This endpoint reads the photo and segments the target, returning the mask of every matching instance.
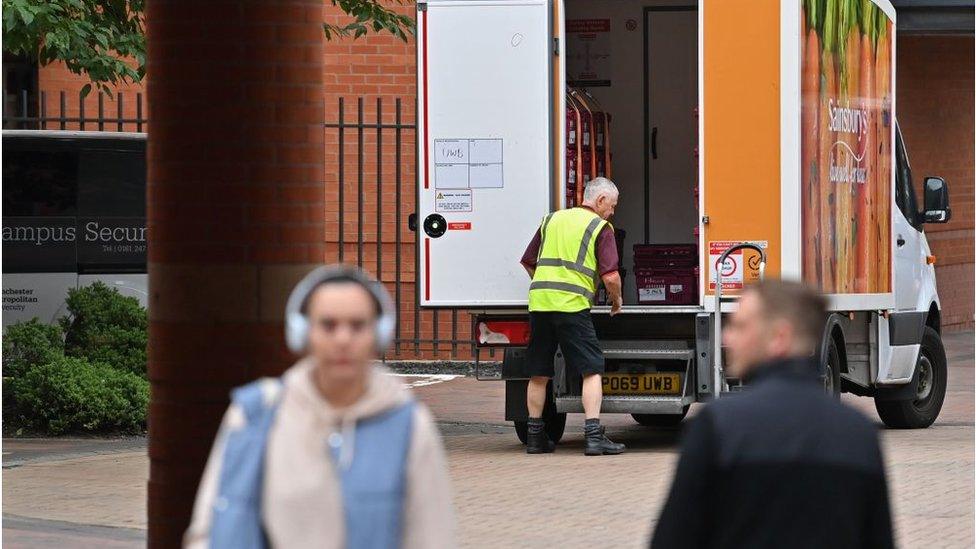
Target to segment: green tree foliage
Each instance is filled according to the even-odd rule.
[[[122,296],[117,290],[97,281],[90,286],[70,290],[66,302],[69,313],[55,325],[44,324],[36,319],[7,326],[3,338],[3,396],[4,432],[56,435],[71,433],[128,433],[145,431],[150,386],[146,378],[146,350],[148,323],[146,311],[135,298]]]
[[[65,335],[64,353],[68,356],[85,358],[94,363],[102,363],[123,371],[145,376],[146,372],[148,333],[148,320],[145,308],[141,306],[136,298],[123,296],[116,290],[98,281],[90,286],[69,290],[66,302],[69,315],[60,318],[60,325]]]
[[[141,377],[129,372],[120,371],[102,363],[91,363],[82,358],[62,357],[49,362],[33,366],[19,377],[6,380],[4,384],[4,424],[18,431],[52,435],[76,433],[136,433],[145,431],[149,397],[149,383]]]
[[[6,52],[35,59],[43,66],[55,61],[62,61],[72,73],[86,75],[92,81],[82,91],[87,94],[93,84],[110,94],[109,85],[140,81],[145,74],[146,51],[143,14],[145,0],[2,0],[3,34],[3,47]],[[134,60],[134,68],[126,59]]]
[[[18,377],[22,375],[33,365],[46,363],[63,356],[63,335],[59,326],[43,323],[36,318],[29,321],[17,323],[9,326],[3,336],[2,345],[2,377]]]
[[[71,72],[88,77],[91,82],[82,89],[86,95],[93,85],[111,95],[110,85],[141,81],[146,72],[146,52],[144,14],[145,0],[2,0],[3,36],[3,51],[37,60],[43,66],[55,61],[63,61]],[[326,39],[350,36],[357,38],[369,32],[387,32],[403,40],[414,31],[414,21],[410,17],[397,13],[390,4],[405,4],[404,0],[328,0],[355,20],[345,25],[322,23]]]
[[[357,38],[364,35],[369,31],[380,32],[386,31],[404,41],[414,32],[415,22],[411,17],[400,14],[384,5],[394,1],[398,4],[413,3],[402,0],[393,0],[386,2],[379,0],[330,0],[331,4],[338,7],[345,13],[356,20],[344,26],[340,26],[327,23],[323,24],[326,39],[331,40],[337,36]]]

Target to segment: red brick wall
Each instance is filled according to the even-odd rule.
[[[914,181],[921,201],[921,183],[927,175],[943,176],[949,185],[953,216],[949,224],[942,225],[926,225],[925,229],[932,249],[937,258],[936,269],[942,306],[942,324],[946,330],[972,329],[973,325],[974,305],[974,105],[974,40],[972,36],[901,36],[897,45],[897,100],[898,116],[910,157]]]
[[[56,62],[39,69],[38,76],[39,91],[46,93],[44,109],[48,118],[61,116],[61,106],[60,93],[65,91],[65,104],[64,115],[69,118],[78,118],[81,104],[80,91],[89,82],[85,77],[72,74],[62,62]],[[122,103],[123,119],[135,121],[138,117],[137,94],[142,94],[142,103],[141,118],[148,119],[148,106],[145,92],[146,78],[140,83],[121,86],[113,89],[113,96],[104,95],[102,101],[104,117],[113,120],[113,124],[104,124],[104,131],[119,131],[119,126],[114,121],[118,119],[118,100],[121,95]],[[86,130],[98,130],[98,124],[93,120],[98,118],[98,92],[93,88],[84,100],[85,118],[89,120],[85,125]],[[122,131],[136,131],[140,129],[134,121],[123,125]],[[76,121],[66,124],[66,129],[76,130],[81,127]],[[47,124],[47,129],[60,129],[59,123],[55,122]],[[140,130],[145,132],[147,127],[144,123]]]

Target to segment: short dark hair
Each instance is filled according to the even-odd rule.
[[[798,337],[807,340],[814,348],[818,345],[825,325],[826,315],[826,299],[807,285],[797,282],[774,279],[768,279],[746,287],[744,294],[754,294],[759,298],[763,312],[769,319],[784,320],[792,325]]]

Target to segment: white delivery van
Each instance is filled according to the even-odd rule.
[[[51,324],[66,314],[65,303],[68,290],[101,281],[124,295],[137,298],[144,307],[147,301],[146,246],[146,133],[89,132],[50,130],[3,130],[3,214],[2,269],[3,295],[2,326],[35,318]]]
[[[524,439],[528,279],[518,260],[545,213],[575,204],[586,178],[610,175],[622,193],[615,217],[624,283],[623,313],[611,318],[607,307],[594,307],[594,323],[607,359],[603,412],[632,414],[641,425],[677,424],[692,404],[740,387],[722,369],[720,316],[735,309],[738,290],[764,275],[806,281],[830,298],[820,355],[826,390],[874,397],[883,422],[894,427],[926,427],[939,415],[946,388],[947,361],[940,337],[940,304],[924,224],[949,220],[947,183],[936,177],[924,178],[923,208],[916,197],[908,155],[896,123],[895,68],[895,11],[888,0],[756,0],[752,2],[624,0],[419,0],[418,5],[418,294],[421,307],[473,309],[479,360],[503,347],[506,413]],[[566,413],[581,412],[580,382],[558,365],[547,413],[551,438],[561,437]]]

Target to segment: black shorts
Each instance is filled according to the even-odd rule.
[[[584,376],[604,373],[605,365],[603,354],[598,342],[589,309],[573,313],[553,312],[530,312],[531,333],[527,351],[528,369],[532,376],[554,377],[554,357],[558,346],[562,352],[568,367]]]

